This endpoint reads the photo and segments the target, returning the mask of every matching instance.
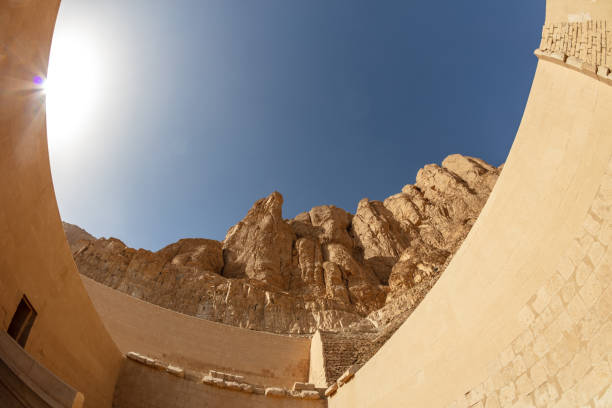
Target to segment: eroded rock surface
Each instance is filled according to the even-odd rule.
[[[116,238],[96,239],[77,227],[65,224],[66,233],[81,273],[111,287],[160,306],[207,319],[246,328],[283,333],[312,333],[318,329],[335,332],[367,333],[373,340],[365,344],[383,341],[416,306],[439,277],[475,221],[498,177],[501,170],[478,159],[452,154],[440,165],[427,165],[418,172],[415,185],[406,185],[401,192],[381,201],[361,199],[354,215],[334,206],[318,206],[289,220],[282,219],[283,197],[277,192],[258,200],[239,223],[230,228],[223,242],[205,239],[183,239],[156,252],[129,248]],[[356,361],[362,361],[370,352],[360,346]]]

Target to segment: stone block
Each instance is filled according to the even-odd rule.
[[[581,287],[582,287],[594,269],[590,263],[591,262],[583,261],[578,265],[575,272],[576,282],[580,288]]]
[[[499,396],[499,400],[501,408],[511,407],[516,395],[516,391],[514,383],[511,383],[500,389]]]
[[[155,360],[154,365],[153,363],[153,368],[158,369],[156,370],[165,371],[168,366],[167,364],[159,360]]]
[[[603,262],[595,269],[595,274],[597,278],[604,286],[606,289],[612,282],[612,268],[608,262]]]
[[[512,406],[512,408],[536,408],[534,404],[532,394],[528,394],[523,395],[520,395],[518,399]]]
[[[556,320],[562,332],[567,333],[571,332],[573,329],[574,325],[571,318],[565,309],[559,315]]]
[[[209,373],[210,376],[214,378],[223,379],[224,379],[224,373],[216,371],[217,370],[210,370]]]
[[[267,387],[269,388],[265,388],[265,396],[270,397],[282,398],[287,396],[287,393],[285,389],[277,387]]]
[[[213,385],[216,387],[220,387],[221,388],[225,387],[225,381],[222,379],[208,375],[201,379],[204,384]]]
[[[333,384],[328,387],[325,391],[325,396],[328,397],[332,396],[336,392],[338,388],[338,385],[335,381]]]
[[[538,360],[538,358],[534,352],[533,349],[533,344],[531,343],[523,350],[522,354],[523,360],[527,368],[529,368],[535,364]]]
[[[244,383],[240,383],[239,385],[242,392],[251,393],[252,393],[255,391],[255,387],[251,384]]]
[[[578,381],[584,376],[591,367],[591,363],[590,359],[586,353],[581,352],[574,357],[571,362],[560,370],[557,376],[558,381],[563,391],[567,391]]]
[[[592,310],[595,315],[596,315],[601,322],[607,320],[612,313],[612,286],[609,286],[604,292],[600,298],[596,303]]]
[[[570,302],[576,294],[577,292],[577,287],[574,281],[570,280],[565,283],[560,292],[562,300],[566,303],[566,304]]]
[[[612,407],[612,386],[608,386],[607,390],[603,393],[602,394],[601,396],[595,397],[594,401],[595,403],[595,408],[607,408]]]
[[[579,240],[573,240],[569,246],[567,252],[567,256],[574,266],[577,266],[581,261],[584,256],[584,250],[578,241]]]
[[[532,305],[534,311],[539,314],[543,311],[550,301],[551,295],[546,287],[542,287],[536,292],[536,297]]]
[[[600,361],[604,360],[607,354],[612,353],[612,322],[608,322],[601,327],[590,340],[587,346],[587,350],[589,354],[591,361]]]
[[[584,230],[582,235],[578,240],[581,250],[580,254],[582,258],[588,251],[588,250],[595,240],[594,236],[590,233],[583,227]]]
[[[359,365],[351,365],[338,379],[338,385],[341,386],[343,385],[352,379],[357,371],[359,370],[361,366]]]
[[[492,377],[489,377],[484,383],[484,389],[485,395],[489,395],[493,394],[496,390],[495,384]]]
[[[559,324],[558,320],[554,320],[544,331],[543,334],[549,347],[555,347],[563,338],[563,333]]]
[[[562,394],[560,399],[552,408],[575,408],[579,407],[577,393],[573,390],[568,390]]]
[[[598,235],[598,239],[602,244],[607,246],[609,247],[612,242],[612,226],[610,222],[606,222],[600,231]]]
[[[518,377],[522,374],[526,372],[527,368],[526,366],[521,355],[515,357],[512,364],[514,372],[514,377]]]
[[[547,366],[547,359],[542,359],[535,364],[530,370],[529,374],[534,386],[534,387],[538,387],[547,381],[548,377]]]
[[[551,53],[550,54],[550,58],[557,61],[561,62],[565,62],[567,58],[567,56],[565,53],[556,51]]]
[[[488,395],[485,401],[484,408],[500,408],[500,403],[498,397],[495,395]]]
[[[605,252],[605,247],[598,241],[594,241],[592,245],[590,247],[588,254],[589,258],[594,266],[597,267],[602,259]]]
[[[475,404],[484,399],[485,395],[485,387],[484,383],[480,384],[469,391],[469,395],[466,395],[468,401],[468,405],[471,407]]]
[[[552,312],[548,306],[542,312],[536,319],[531,327],[535,338],[536,337],[540,336],[548,326],[553,320],[554,316]]]
[[[607,79],[607,77],[610,72],[609,68],[601,65],[597,67],[597,75],[599,78],[600,79]]]
[[[572,275],[574,273],[575,265],[570,259],[569,257],[562,257],[557,266],[557,272],[562,276],[564,280],[568,280]]]
[[[234,381],[226,381],[225,385],[228,389],[236,391],[242,391],[242,389],[239,383]]]
[[[511,363],[506,366],[500,371],[502,380],[502,385],[506,384],[513,381],[515,379],[514,375],[514,371],[513,364]]]
[[[535,315],[531,309],[529,305],[526,305],[519,311],[518,316],[518,321],[521,325],[521,327],[526,328],[524,329],[529,328],[529,327],[533,322],[535,319]]]
[[[536,407],[544,407],[552,405],[556,400],[559,396],[558,391],[555,385],[547,382],[546,382],[537,387],[534,393],[534,396]]]
[[[176,366],[172,365],[168,365],[166,368],[166,372],[167,372],[178,377],[184,378],[183,377],[185,376],[185,372],[183,368]]]
[[[567,311],[574,324],[580,321],[586,313],[586,308],[582,299],[580,296],[575,296],[572,300],[567,307]]]
[[[318,391],[308,390],[304,390],[300,392],[300,398],[308,400],[315,400],[320,399],[320,395]]]
[[[532,380],[526,373],[517,378],[516,383],[516,390],[519,395],[525,395],[533,391],[534,390],[534,386]]]
[[[154,367],[156,363],[156,360],[145,356],[144,359],[145,366],[146,365],[150,367]]]
[[[585,342],[587,342],[593,337],[595,333],[600,327],[600,322],[598,318],[595,314],[587,314],[580,322],[578,326],[580,339]]]
[[[533,335],[530,329],[527,329],[513,341],[512,346],[513,351],[517,354],[522,352],[526,346],[530,344],[533,340]]]
[[[293,386],[293,390],[295,391],[310,390],[315,390],[315,385],[311,383],[297,382],[295,382]]]
[[[533,346],[533,350],[536,356],[540,358],[544,356],[550,349],[550,347],[546,340],[547,339],[543,336],[538,336],[535,340]]]
[[[589,371],[578,383],[575,388],[578,398],[578,402],[581,404],[585,404],[592,398],[596,396],[608,386],[612,383],[612,377],[607,364],[598,364]]]
[[[548,306],[553,316],[553,318],[558,316],[564,309],[564,305],[559,294],[557,293],[552,297],[550,302]]]
[[[139,353],[133,352],[129,352],[126,354],[127,358],[140,363],[145,364],[145,356],[140,355]]]
[[[501,363],[501,365],[505,367],[513,361],[515,357],[512,347],[509,346],[501,352],[499,356],[499,360]]]
[[[591,211],[600,219],[604,220],[610,218],[611,203],[603,198],[601,195],[598,195],[592,204]],[[602,223],[602,228],[606,227]],[[598,235],[601,234],[601,229]]]
[[[597,236],[600,228],[601,228],[601,224],[599,220],[596,219],[593,215],[589,213],[586,218],[583,224],[583,226],[587,232],[593,236]]]

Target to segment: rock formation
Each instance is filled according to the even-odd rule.
[[[160,306],[203,318],[246,328],[283,333],[311,333],[317,330],[386,334],[415,307],[435,282],[471,228],[494,185],[501,170],[475,158],[451,154],[440,165],[427,165],[418,172],[415,185],[406,185],[401,192],[381,201],[361,199],[354,215],[334,206],[318,206],[289,220],[282,219],[283,197],[277,192],[257,201],[241,222],[230,228],[223,242],[205,239],[183,239],[156,252],[129,248],[116,238],[96,239],[77,227],[65,223],[64,227],[80,272],[104,284]]]
[[[92,241],[96,239],[96,238],[83,229],[75,225],[64,222],[62,222],[63,228],[66,235],[67,240],[73,252],[78,246],[82,241]]]

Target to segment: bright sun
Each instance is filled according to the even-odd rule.
[[[83,127],[90,118],[99,97],[100,64],[96,57],[96,53],[92,43],[76,33],[64,32],[56,32],[52,44],[47,78],[44,82],[43,87],[46,97],[47,121],[49,145],[50,150],[64,150],[71,141],[83,132]]]

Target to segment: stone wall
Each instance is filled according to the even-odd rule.
[[[268,386],[292,387],[295,382],[307,382],[309,373],[310,337],[293,337],[244,329],[213,322],[182,314],[145,302],[115,290],[82,276],[86,288],[96,308],[113,339],[123,353],[133,352],[142,353],[153,358],[172,362],[184,368],[205,372],[216,370],[242,375],[251,383]]]
[[[84,395],[86,407],[109,407],[121,361],[121,354],[106,331],[82,285],[63,231],[53,187],[47,147],[45,101],[41,88],[34,81],[35,76],[45,78],[53,30],[60,0],[31,0],[27,1],[0,1],[0,330],[6,331],[24,294],[38,314],[24,348],[34,359],[72,387]]]
[[[450,405],[455,408],[464,407],[488,408],[521,406],[588,407],[604,408],[612,406],[612,286],[612,219],[612,160],[580,231],[558,264],[553,275],[530,299],[517,315],[517,320],[523,325],[523,331],[488,365],[489,376]]]
[[[157,370],[127,359],[122,368],[117,384],[113,404],[113,408],[192,408],[211,407],[296,408],[321,408],[326,407],[326,400],[320,398],[312,400],[287,396],[274,396],[272,392],[267,395],[263,392],[245,392],[224,387],[219,387],[203,383],[201,378],[188,372],[182,377],[161,370]]]
[[[608,24],[605,20],[591,20],[582,22],[571,22],[549,23],[544,26],[542,32],[542,39],[540,45],[540,50],[554,52],[563,53],[568,56],[577,58],[581,61],[597,66],[605,66],[612,70],[612,25]]]

